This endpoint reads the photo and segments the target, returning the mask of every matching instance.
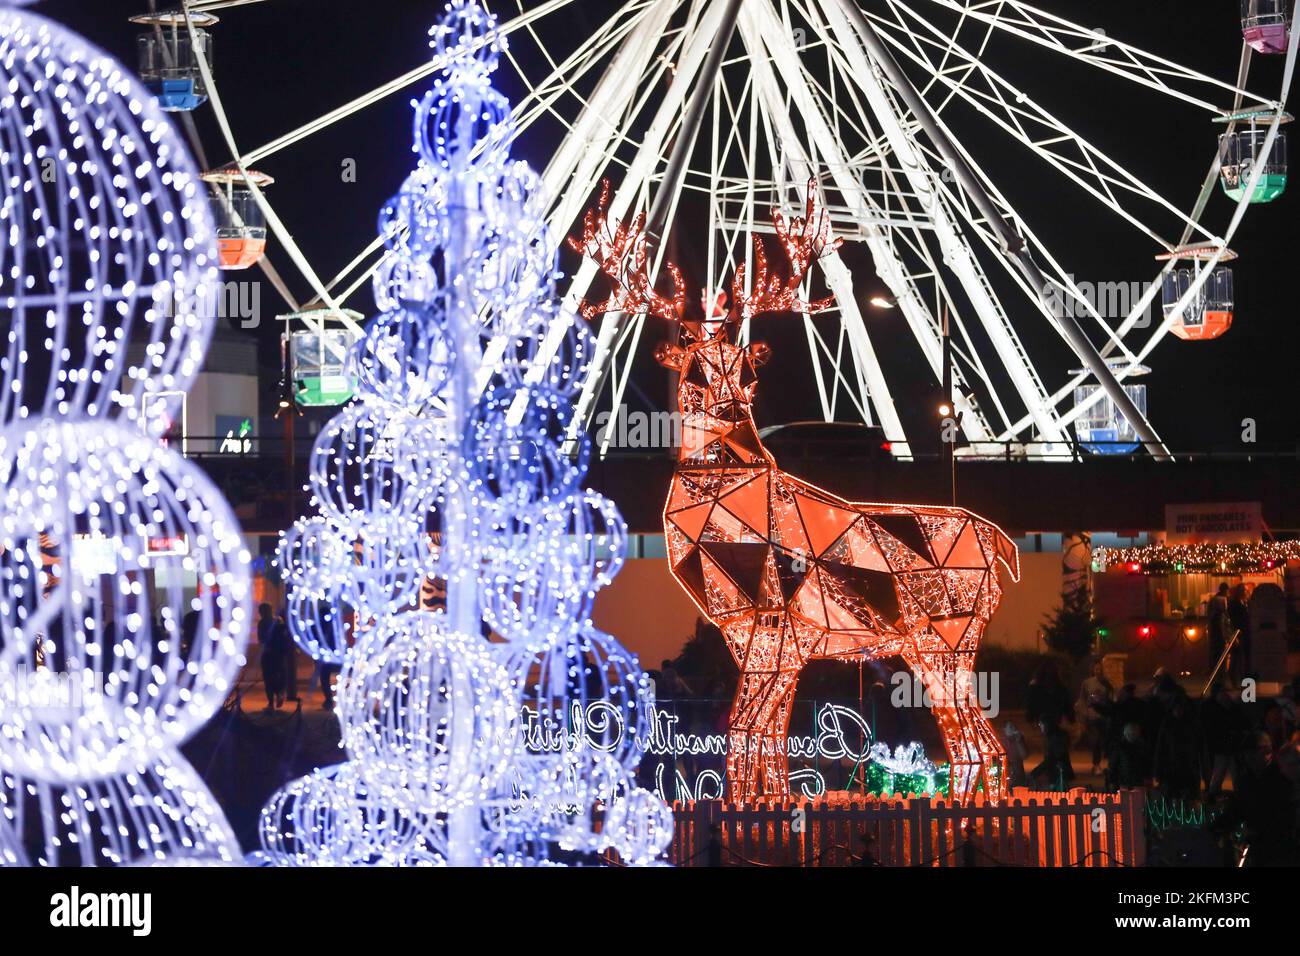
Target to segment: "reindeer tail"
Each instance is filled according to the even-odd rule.
[[[1018,549],[1014,541],[1005,534],[1000,528],[993,526],[996,553],[998,558],[1004,563],[1011,576],[1013,582],[1019,582],[1021,576]]]

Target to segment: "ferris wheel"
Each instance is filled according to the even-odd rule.
[[[1283,0],[1241,0],[1241,57],[1232,79],[1221,79],[1017,0],[630,0],[586,35],[545,29],[580,0],[494,0],[498,36],[508,39],[507,58],[531,91],[514,108],[516,136],[542,121],[561,123],[565,133],[543,174],[553,237],[569,235],[603,179],[611,183],[609,215],[624,221],[646,212],[650,235],[667,238],[682,208],[706,210],[705,302],[753,255],[751,238],[766,231],[771,206],[795,214],[815,188],[837,235],[866,248],[876,279],[835,252],[818,262],[819,279],[836,298],[834,311],[802,319],[818,400],[826,420],[849,416],[882,429],[897,456],[909,457],[913,440],[899,410],[899,379],[864,312],[863,289],[884,282],[875,304],[898,310],[936,383],[943,383],[970,455],[1082,446],[1096,452],[1169,453],[1147,417],[1141,375],[1167,336],[1194,341],[1222,335],[1233,318],[1232,242],[1251,206],[1276,200],[1286,185],[1286,101],[1295,68],[1294,3]],[[213,207],[231,239],[272,236],[315,291],[314,301],[294,311],[338,361],[362,326],[345,303],[384,262],[382,238],[368,243],[346,269],[327,281],[313,269],[260,186],[254,164],[438,70],[437,58],[264,146],[240,152],[205,53],[216,10],[269,0],[192,0],[175,11],[143,18],[141,74],[182,111],[210,99],[234,161],[211,179],[221,187]],[[1157,97],[1180,122],[1204,123],[1208,170],[1196,196],[1167,196],[1139,172],[1149,155],[1115,155],[1088,138],[1001,66],[1009,51],[1022,50],[1132,85],[1136,96]],[[1074,279],[1069,251],[1040,238],[1044,218],[1059,211],[1018,209],[996,171],[969,146],[991,140],[1041,166],[1064,185],[1061,202],[1100,209],[1110,228],[1143,238],[1151,257],[1131,266],[1153,276],[1122,310],[1103,309]],[[646,316],[615,314],[603,318],[574,419],[576,429],[625,401],[635,357],[646,348]],[[571,312],[597,278],[595,266],[586,262],[561,285]],[[1252,91],[1260,58],[1277,59],[1270,88]],[[544,365],[565,340],[561,330],[539,343],[534,361]],[[651,251],[657,271],[665,242]],[[1219,190],[1230,202],[1210,203]]]

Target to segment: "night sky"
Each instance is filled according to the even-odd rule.
[[[407,0],[272,0],[223,12],[215,31],[216,80],[242,149],[249,150],[418,65],[427,55],[426,30],[442,4]],[[1151,420],[1172,449],[1240,448],[1241,419],[1255,418],[1261,445],[1297,446],[1300,434],[1290,393],[1300,338],[1286,286],[1295,269],[1295,188],[1273,204],[1253,208],[1231,246],[1242,256],[1235,266],[1237,319],[1229,333],[1215,342],[1185,343],[1169,337],[1154,351],[1148,383]],[[278,179],[269,195],[322,277],[334,275],[375,233],[376,212],[411,169],[409,100],[428,87],[423,82],[267,160],[261,168]],[[999,70],[1183,208],[1190,208],[1213,153],[1217,129],[1205,114],[1046,54],[1007,47],[996,51]],[[1156,274],[1153,244],[989,126],[952,119],[972,153],[1080,281],[1147,281]],[[1236,0],[1089,3],[1082,0],[1043,0],[1040,6],[1225,80],[1234,80],[1241,44]],[[761,425],[815,416],[815,394],[797,327],[767,318],[757,333],[778,345],[776,360],[763,374],[757,413]],[[146,7],[144,0],[46,0],[33,10],[61,21],[133,65],[135,27],[125,20]],[[928,369],[897,311],[869,316],[891,382],[899,402],[909,423],[929,408]],[[1075,366],[1043,321],[1020,303],[1011,313],[1033,355],[1041,355],[1049,388],[1060,383],[1059,373]],[[571,5],[549,29],[554,43],[586,36],[610,11],[610,0],[588,0]],[[541,124],[516,144],[515,153],[541,168],[557,142],[558,126]],[[195,114],[211,167],[231,159],[208,107]],[[1257,57],[1251,89],[1276,96],[1282,59]],[[638,381],[646,402],[665,395],[662,372],[643,356]],[[272,239],[271,258],[303,301],[311,293]],[[849,252],[863,302],[877,289],[860,252]],[[1206,218],[1216,231],[1227,225],[1232,203],[1217,192]],[[266,321],[259,333],[268,370],[276,363],[276,324]],[[503,66],[496,83],[513,101],[525,90],[519,77]],[[343,160],[356,160],[358,182],[341,182]],[[527,66],[537,62],[534,48],[522,41],[515,47]],[[263,285],[263,312],[280,310],[269,285]],[[679,234],[675,254],[689,260],[693,240]],[[370,307],[368,290],[353,305],[364,312]],[[506,17],[514,3],[493,5]]]

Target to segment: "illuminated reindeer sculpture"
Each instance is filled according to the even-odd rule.
[[[670,296],[657,293],[648,277],[643,215],[629,226],[607,224],[607,188],[597,208],[586,213],[582,238],[569,243],[597,263],[614,287],[607,301],[581,305],[586,318],[605,312],[647,313],[681,326],[682,344],[661,344],[655,358],[679,374],[678,404],[683,426],[678,461],[663,515],[671,572],[706,617],[718,625],[741,671],[729,723],[727,774],[732,801],[789,797],[786,741],[798,674],[810,659],[856,661],[900,655],[928,694],[950,757],[951,797],[968,803],[982,777],[985,793],[997,800],[1006,795],[1005,751],[980,709],[973,688],[975,657],[983,633],[1001,598],[997,561],[1019,580],[1018,549],[997,526],[961,508],[849,502],[783,472],[761,442],[752,415],[757,368],[770,357],[767,345],[735,343],[740,323],[762,313],[817,313],[833,300],[804,301],[798,290],[813,260],[836,245],[825,217],[816,211],[811,183],[805,217],[788,222],[773,209],[774,228],[790,264],[785,278],[770,272],[761,241],[754,239],[754,277],[747,295],[743,264],[735,270],[729,311],[719,318],[685,322],[686,293],[680,269],[667,265],[675,289]]]

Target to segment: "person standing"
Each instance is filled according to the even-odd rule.
[[[262,603],[259,607],[259,619],[257,629],[258,642],[260,647],[262,674],[267,701],[267,710],[277,709],[282,705],[285,691],[285,666],[286,654],[284,643],[287,633],[273,615],[272,606],[268,603]]]
[[[281,632],[281,642],[284,658],[286,701],[298,703],[297,646],[289,630],[287,622],[287,609],[277,616],[276,623]]]
[[[1228,615],[1229,595],[1229,585],[1225,582],[1220,584],[1216,594],[1211,598],[1207,605],[1210,663],[1211,668],[1216,666],[1223,653],[1230,630]]]
[[[1076,712],[1085,725],[1081,737],[1090,739],[1092,754],[1092,775],[1100,773],[1103,750],[1108,737],[1108,711],[1114,700],[1114,688],[1105,677],[1102,662],[1098,659],[1093,665],[1091,674],[1082,682]]]
[[[1024,766],[1024,761],[1028,755],[1027,742],[1018,727],[1012,721],[1008,721],[1005,725],[1001,738],[1006,754],[1008,773],[1008,787],[1012,789],[1026,786],[1028,782]]]
[[[1150,752],[1143,738],[1142,725],[1137,722],[1129,722],[1123,725],[1122,731],[1114,748],[1108,757],[1107,771],[1106,775],[1108,788],[1113,789],[1142,787],[1149,785],[1151,773]]]
[[[1246,729],[1236,701],[1227,689],[1226,681],[1221,678],[1216,680],[1213,695],[1202,704],[1202,724],[1208,773],[1207,796],[1214,797],[1221,792],[1225,780],[1231,777],[1235,789],[1236,779],[1235,755],[1238,751]]]
[[[1168,798],[1190,800],[1198,795],[1200,778],[1198,767],[1201,745],[1199,729],[1186,694],[1180,690],[1172,699],[1158,731],[1154,753],[1154,772],[1161,790]]]
[[[1055,785],[1062,789],[1076,777],[1070,759],[1068,734],[1061,725],[1063,721],[1073,722],[1074,716],[1069,694],[1060,678],[1055,663],[1046,659],[1030,684],[1027,697],[1027,719],[1038,725],[1044,740],[1044,759],[1029,775],[1042,785]]]

